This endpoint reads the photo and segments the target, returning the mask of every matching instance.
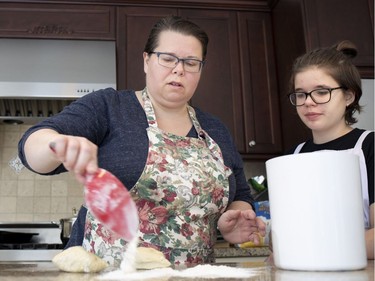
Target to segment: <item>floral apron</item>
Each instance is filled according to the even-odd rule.
[[[227,207],[229,195],[229,184],[228,177],[232,172],[224,163],[220,148],[216,143],[200,126],[193,108],[188,106],[188,112],[194,127],[198,134],[199,138],[182,137],[164,132],[158,128],[152,104],[145,89],[142,94],[146,114],[149,126],[147,130],[149,141],[149,147],[148,156],[144,170],[138,181],[130,192],[137,205],[140,220],[139,231],[139,246],[152,247],[164,253],[165,257],[172,263],[185,265],[210,262],[214,262],[213,248],[216,238],[217,220]],[[111,265],[119,266],[126,243],[123,239],[120,239],[108,230],[88,211],[87,213],[83,246],[87,250],[96,254],[105,260]]]

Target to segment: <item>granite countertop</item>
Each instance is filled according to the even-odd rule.
[[[232,247],[220,248],[216,248],[214,249],[215,257],[219,258],[236,257],[265,257],[269,256],[271,252],[270,251],[268,246],[266,247],[260,247],[242,248]]]
[[[251,269],[252,275],[247,278],[230,278],[206,279],[202,277],[196,278],[164,278],[165,281],[183,281],[191,280],[198,281],[203,280],[240,281],[289,281],[293,280],[304,281],[327,281],[340,281],[344,280],[357,281],[374,281],[374,261],[369,261],[366,269],[355,271],[333,272],[320,272],[292,271],[280,270],[269,264],[262,262],[248,262],[228,264],[226,265],[237,267]],[[77,273],[67,273],[59,271],[51,262],[0,262],[0,280],[5,281],[67,281],[97,281],[99,274]],[[202,271],[202,276],[205,274]],[[161,280],[159,277],[157,280]]]

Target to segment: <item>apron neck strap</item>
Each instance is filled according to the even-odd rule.
[[[155,112],[151,101],[149,97],[147,87],[145,87],[142,91],[142,97],[144,104],[144,109],[147,117],[148,123],[150,127],[158,127]],[[194,127],[197,132],[200,139],[205,138],[205,133],[202,129],[196,117],[195,111],[194,108],[189,105],[187,105],[187,110]]]

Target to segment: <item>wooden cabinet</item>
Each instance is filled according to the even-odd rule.
[[[155,8],[133,7],[119,7],[117,10],[117,38],[116,42],[117,56],[117,89],[129,89],[140,90],[145,87],[145,75],[143,67],[143,51],[151,29],[158,19],[171,14],[176,14],[178,10],[171,8]]]
[[[323,1],[315,0],[302,0],[303,15],[306,31],[305,37],[307,50],[311,50],[323,46],[330,46],[342,40],[348,39],[355,43],[358,49],[358,55],[353,61],[359,69],[361,73],[362,78],[374,78],[374,1],[370,0],[357,0],[353,1],[347,0],[327,0]]]
[[[238,19],[239,25],[239,35],[241,59],[241,66],[242,104],[245,136],[245,153],[249,154],[253,157],[262,154],[266,159],[268,154],[280,154],[282,150],[278,96],[277,82],[272,33],[271,20],[269,13],[253,12],[239,13]]]
[[[311,137],[311,131],[301,122],[297,114],[295,107],[291,105],[287,97],[288,91],[288,84],[293,61],[300,55],[306,52],[306,48],[304,32],[304,25],[301,10],[301,2],[294,0],[281,0],[272,12],[273,26],[275,46],[277,77],[279,89],[279,100],[283,148],[285,151],[297,144],[306,140]]]
[[[279,127],[279,119],[276,74],[274,66],[273,46],[270,17],[267,13],[251,12],[247,13],[243,12],[216,11],[180,10],[181,15],[190,19],[206,30],[210,39],[207,60],[197,92],[192,99],[192,104],[219,117],[230,129],[235,139],[237,147],[244,158],[258,159],[271,157],[271,154],[277,154],[281,152],[281,139]]]
[[[115,8],[109,6],[83,5],[37,4],[32,4],[0,3],[0,36],[12,38],[37,38],[60,39],[86,39],[109,40],[115,40]]]
[[[237,18],[235,12],[225,11],[199,10],[191,10],[187,9],[180,11],[180,15],[196,23],[206,31],[209,37],[208,51],[205,65],[202,71],[201,80],[196,92],[191,101],[192,105],[195,106],[220,118],[230,130],[238,148],[241,153],[246,151],[245,143],[244,120],[243,116],[241,92],[241,78],[240,57],[237,28]]]

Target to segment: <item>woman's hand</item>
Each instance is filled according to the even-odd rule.
[[[41,129],[30,135],[27,140],[24,147],[24,152],[28,163],[33,170],[40,173],[47,173],[52,171],[62,164],[69,171],[73,172],[79,182],[84,183],[85,181],[85,175],[88,173],[94,173],[98,170],[97,157],[97,146],[85,138],[58,134],[57,132],[49,129]]]
[[[221,215],[218,222],[218,227],[225,240],[229,242],[234,244],[238,244],[250,241],[257,245],[260,243],[260,236],[264,237],[266,233],[266,225],[263,220],[257,217],[255,213],[252,209],[248,209],[244,210],[228,210]]]
[[[49,143],[49,148],[54,152],[55,156],[64,166],[68,171],[74,172],[76,177],[79,182],[84,183],[85,181],[85,175],[88,174],[95,173],[98,168],[97,161],[97,146],[85,138],[73,136],[62,135],[58,135],[54,140]]]

